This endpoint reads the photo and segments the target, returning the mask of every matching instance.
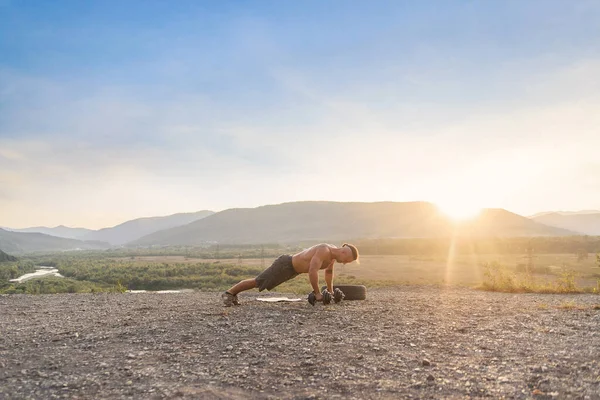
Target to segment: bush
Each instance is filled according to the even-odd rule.
[[[530,274],[523,273],[519,272],[513,273],[503,266],[496,262],[483,264],[484,274],[484,281],[480,288],[487,291],[510,292],[526,292],[549,293],[579,293],[587,291],[578,287],[575,280],[576,274],[570,270],[563,271],[557,280],[551,281],[537,280]],[[593,288],[589,288],[586,290],[596,293],[600,291]]]
[[[11,285],[0,290],[0,293],[7,294],[44,294],[67,293],[87,293],[105,291],[109,291],[109,288],[97,285],[90,282],[84,282],[71,279],[56,277],[43,277],[45,278],[34,279],[21,283]]]

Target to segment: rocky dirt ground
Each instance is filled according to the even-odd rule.
[[[465,289],[444,289],[433,287],[404,286],[370,290],[366,301],[347,301],[337,305],[311,307],[308,303],[265,303],[254,300],[259,293],[242,294],[242,306],[226,308],[220,304],[219,293],[46,295],[36,296],[22,295],[0,296],[0,399],[83,398],[87,399],[222,398],[292,399],[469,398],[555,398],[600,399],[600,297],[592,295],[554,295],[489,293]]]

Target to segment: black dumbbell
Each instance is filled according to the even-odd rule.
[[[332,298],[332,294],[325,289],[321,292],[323,297],[321,301],[326,305],[331,303]],[[314,292],[311,292],[308,296],[308,302],[312,305],[314,306],[317,300],[316,301],[316,296]]]
[[[338,288],[337,287],[334,291],[334,302],[337,303],[341,302],[345,297],[345,294]]]
[[[308,302],[313,306],[315,305],[316,301],[316,296],[314,292],[310,292],[308,296]]]

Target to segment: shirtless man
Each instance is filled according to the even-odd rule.
[[[319,290],[319,284],[318,271],[324,269],[326,282],[328,291],[333,293],[333,275],[334,265],[336,261],[343,264],[358,260],[359,254],[357,248],[353,245],[344,243],[341,248],[327,244],[318,244],[293,255],[282,255],[275,260],[272,265],[256,277],[244,280],[235,285],[221,295],[225,306],[239,305],[237,294],[243,291],[255,288],[271,290],[282,283],[295,277],[301,273],[308,273],[309,280],[317,301],[321,301],[323,297]]]

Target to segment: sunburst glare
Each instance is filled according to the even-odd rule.
[[[444,214],[456,221],[464,221],[476,218],[481,212],[482,208],[468,202],[458,200],[456,201],[446,201],[436,202],[438,209]]]

